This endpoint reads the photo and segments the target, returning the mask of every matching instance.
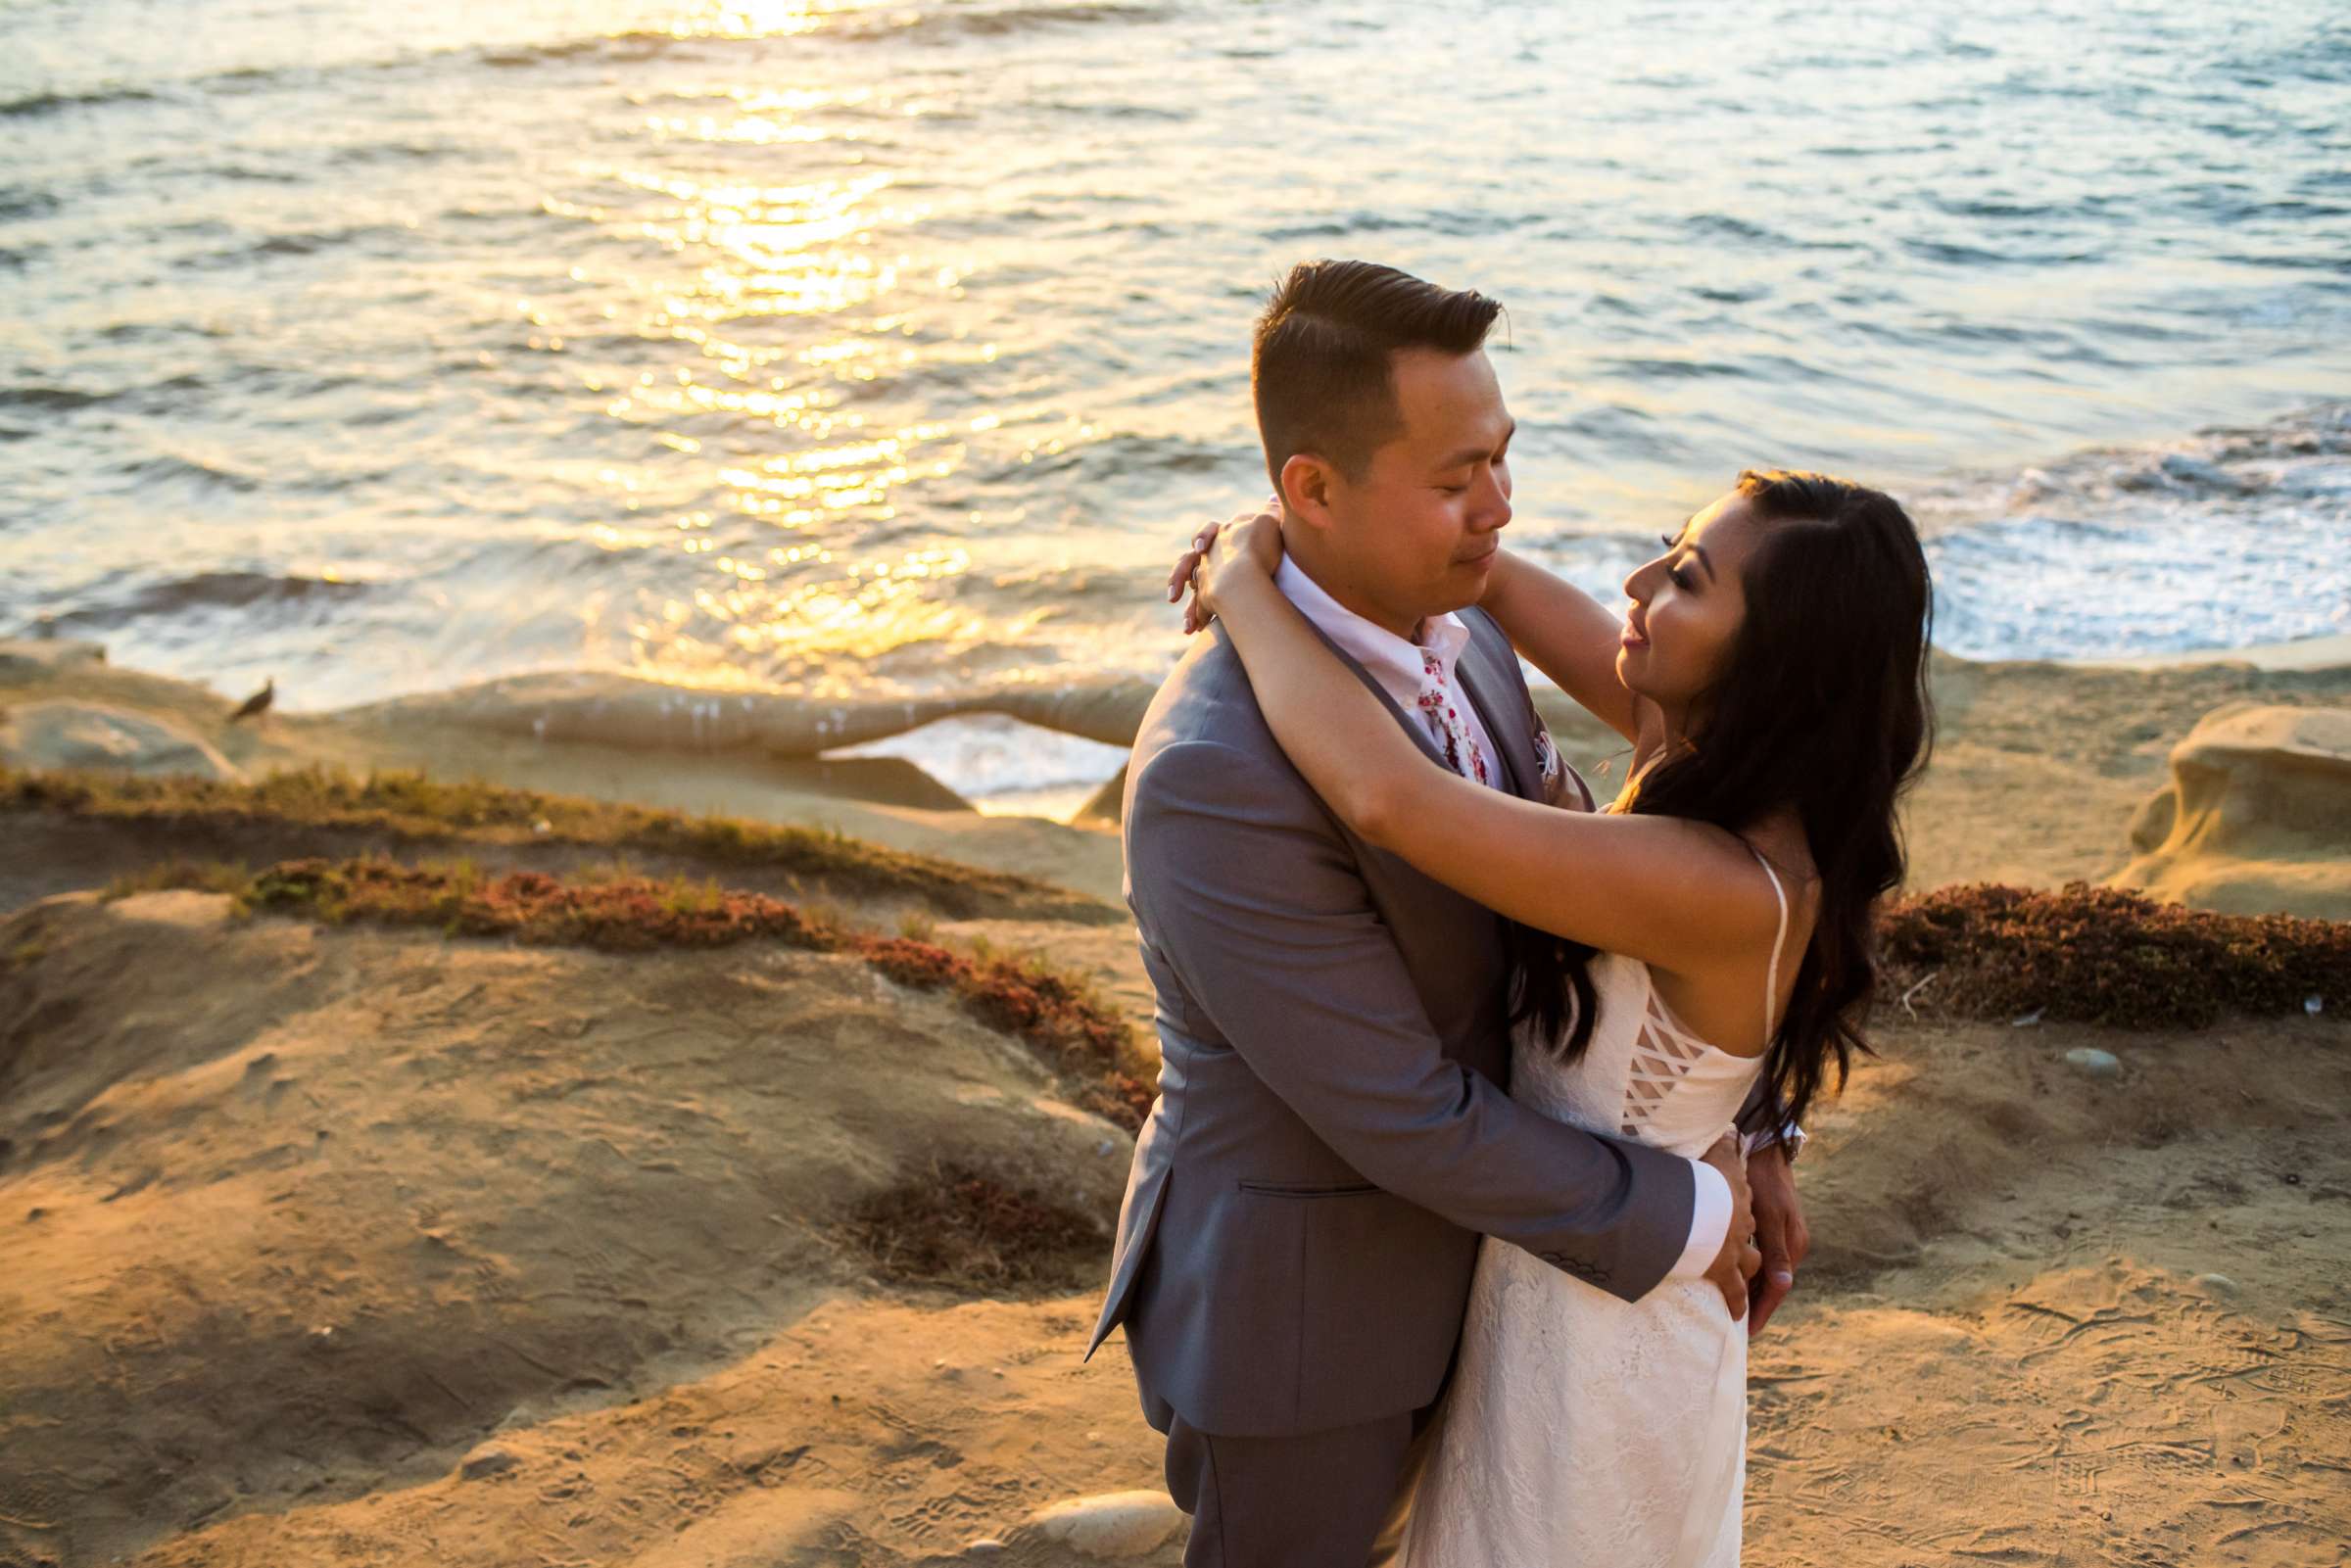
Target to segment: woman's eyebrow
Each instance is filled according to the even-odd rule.
[[[1691,514],[1677,530],[1668,543],[1668,549],[1687,548],[1699,558],[1710,582],[1715,580],[1716,574],[1709,557],[1703,546],[1694,543],[1685,545],[1684,538],[1697,514]]]

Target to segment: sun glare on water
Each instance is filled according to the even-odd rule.
[[[676,38],[752,39],[805,34],[824,29],[844,16],[884,20],[894,16],[910,20],[916,13],[902,7],[870,4],[860,0],[734,0],[687,8],[655,26]]]
[[[543,196],[542,211],[582,230],[568,300],[523,302],[540,345],[561,345],[577,365],[601,350],[612,364],[574,377],[604,419],[645,439],[647,461],[599,471],[620,513],[595,540],[606,551],[677,550],[708,574],[702,585],[603,628],[604,650],[648,677],[713,686],[787,680],[813,689],[867,680],[892,650],[922,645],[936,654],[1003,631],[951,586],[972,564],[962,543],[908,524],[899,500],[908,487],[933,486],[929,517],[981,440],[1022,463],[1084,438],[1051,415],[955,395],[964,376],[993,366],[1002,347],[964,297],[963,280],[983,263],[968,248],[932,239],[928,225],[975,199],[948,186],[912,193],[868,144],[896,122],[940,112],[939,94],[880,79],[815,79],[822,71],[870,71],[872,62],[810,59],[808,80],[676,79],[631,91],[623,140],[573,166],[574,180]],[[897,28],[915,13],[838,0],[695,6],[624,35],[726,41],[797,35],[832,27]]]

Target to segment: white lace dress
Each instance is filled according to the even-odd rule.
[[[1703,1281],[1667,1281],[1630,1305],[1510,1245],[1487,1239],[1481,1247],[1458,1362],[1401,1544],[1401,1568],[1731,1568],[1740,1561],[1746,1437],[1747,1325],[1733,1321],[1717,1289]],[[1655,992],[1647,965],[1613,953],[1592,959],[1597,1022],[1585,1054],[1567,1066],[1548,1044],[1521,1035],[1513,1044],[1512,1098],[1559,1120],[1698,1157],[1731,1124],[1762,1064],[1712,1047],[1679,1024]],[[1772,1018],[1779,955],[1776,941],[1763,1017]],[[1781,909],[1780,941],[1786,939],[1787,900],[1767,863]]]

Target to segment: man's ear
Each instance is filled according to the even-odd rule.
[[[1331,493],[1335,477],[1329,464],[1322,458],[1308,452],[1297,452],[1286,459],[1280,472],[1279,489],[1286,516],[1319,531],[1326,531],[1333,525]]]

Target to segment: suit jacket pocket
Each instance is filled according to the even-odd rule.
[[[1312,1199],[1355,1197],[1379,1193],[1383,1190],[1370,1183],[1355,1183],[1328,1185],[1264,1182],[1241,1179],[1237,1185],[1242,1192],[1266,1197],[1295,1199]]]

